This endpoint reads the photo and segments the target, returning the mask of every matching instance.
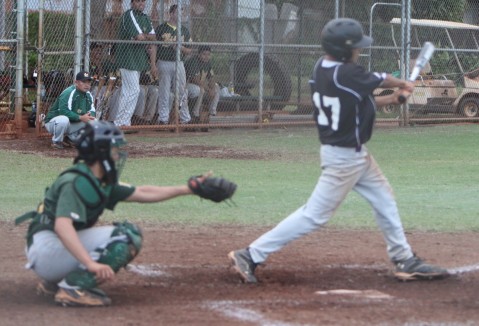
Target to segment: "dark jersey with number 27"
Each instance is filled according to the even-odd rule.
[[[321,143],[331,145],[343,147],[351,147],[359,149],[371,138],[375,118],[376,106],[372,94],[373,90],[379,86],[386,77],[386,73],[374,73],[368,72],[362,67],[354,63],[343,63],[320,58],[316,64],[313,73],[313,78],[310,82],[312,91],[312,98],[315,109],[314,118],[318,128]]]

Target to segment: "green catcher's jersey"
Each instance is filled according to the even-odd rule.
[[[104,209],[113,210],[117,203],[126,199],[134,192],[135,187],[118,183],[111,185],[103,185],[93,174],[88,166],[83,163],[79,163],[63,172],[50,187],[46,189],[43,204],[36,212],[31,212],[26,214],[36,213],[32,217],[33,219],[29,227],[27,235],[27,242],[29,246],[32,242],[34,233],[44,230],[54,230],[54,220],[58,217],[66,217],[72,219],[75,230],[80,230],[92,227],[97,222]]]

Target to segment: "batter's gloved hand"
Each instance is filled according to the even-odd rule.
[[[217,202],[221,202],[232,197],[237,187],[236,184],[224,178],[218,177],[211,177],[207,175],[205,176],[192,176],[188,181],[188,186],[192,192],[202,198],[208,199]]]

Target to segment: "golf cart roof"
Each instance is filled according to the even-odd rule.
[[[417,19],[411,19],[411,25],[414,26],[436,27],[440,28],[459,29],[466,29],[479,30],[479,26],[457,22],[439,20]],[[389,23],[396,24],[401,24],[401,18],[393,18]]]

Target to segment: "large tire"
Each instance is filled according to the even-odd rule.
[[[475,97],[469,97],[462,100],[459,105],[459,113],[466,117],[470,118],[479,116],[479,98]]]
[[[390,104],[389,105],[385,105],[377,108],[378,110],[379,111],[385,114],[394,114],[399,113],[400,109],[400,108],[398,105]],[[394,93],[394,90],[392,89],[387,89],[383,90],[378,94],[375,96],[385,96]]]
[[[278,97],[280,102],[286,102],[290,100],[292,89],[291,75],[286,67],[279,58],[270,54],[264,55],[264,73],[270,77],[273,84],[274,89],[272,94],[264,94],[265,96],[270,95]],[[234,82],[235,86],[235,92],[241,95],[250,96],[253,94],[252,89],[259,88],[259,82],[254,82],[248,85],[248,75],[254,71],[259,71],[259,53],[253,52],[240,57],[234,64],[235,72],[235,78]],[[270,106],[274,110],[280,110],[287,104],[283,103],[275,103]],[[244,106],[249,106],[252,104],[244,103]]]
[[[391,104],[383,106],[380,109],[382,113],[387,114],[395,114],[399,113],[400,109],[401,108],[397,105]]]

